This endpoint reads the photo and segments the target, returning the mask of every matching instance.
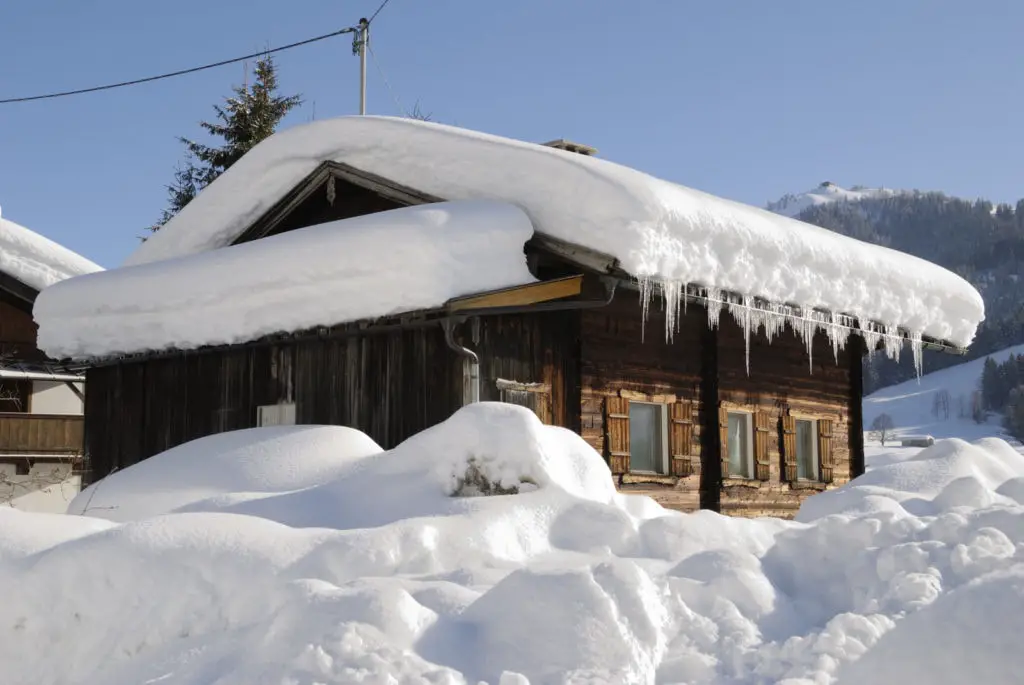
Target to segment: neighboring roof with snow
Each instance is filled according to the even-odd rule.
[[[633,277],[662,284],[669,299],[678,300],[679,289],[686,284],[833,312],[904,329],[913,337],[921,335],[965,347],[985,314],[982,298],[965,280],[930,262],[745,205],[671,183],[605,160],[467,130],[415,120],[364,116],[317,121],[278,133],[256,146],[131,255],[126,264],[137,265],[225,247],[326,160],[339,162],[447,200],[487,198],[515,203],[526,211],[538,232],[614,256]]]
[[[534,233],[528,217],[515,206],[490,200],[423,205],[324,224],[202,254],[88,275],[47,288],[36,300],[34,316],[39,326],[38,346],[53,358],[88,358],[167,349],[193,349],[200,346],[244,342],[275,333],[297,331],[438,306],[457,296],[535,282],[526,265],[523,247]]]
[[[49,286],[65,279],[102,270],[100,266],[72,251],[44,237],[6,219],[0,215],[0,272],[4,273],[36,291],[40,291]]]

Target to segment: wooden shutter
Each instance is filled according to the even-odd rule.
[[[754,441],[755,479],[765,481],[770,480],[769,440],[771,421],[771,417],[768,412],[758,411],[753,415],[754,425]]]
[[[699,461],[693,457],[693,424],[692,403],[688,401],[681,401],[673,403],[669,406],[671,423],[669,436],[673,475],[684,477],[699,473]]]
[[[609,463],[612,473],[617,474],[628,473],[630,466],[629,400],[621,397],[607,397],[605,401],[605,444],[609,459]]]
[[[722,479],[729,478],[729,463],[728,440],[728,410],[724,407],[720,406],[718,412],[718,418],[720,437],[720,451],[721,473]]]
[[[797,455],[796,432],[796,419],[791,416],[784,416],[781,418],[782,438],[782,448],[784,468],[782,476],[784,481],[791,482],[797,482]]]
[[[833,472],[834,468],[832,448],[832,421],[823,419],[818,421],[818,451],[820,464],[821,480],[830,484],[833,480]]]

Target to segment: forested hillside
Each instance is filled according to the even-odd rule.
[[[795,215],[800,219],[859,239],[900,250],[934,262],[961,275],[978,288],[985,300],[986,318],[966,358],[934,352],[925,352],[924,368],[926,372],[960,363],[1024,341],[1024,294],[1020,280],[1024,273],[1024,199],[1013,206],[1006,204],[995,205],[985,200],[968,201],[947,196],[940,192],[860,193],[857,199],[812,204]],[[899,365],[877,354],[866,363],[865,392],[870,393],[879,388],[907,380],[915,375],[911,355],[907,348]]]

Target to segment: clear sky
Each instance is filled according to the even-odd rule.
[[[826,181],[940,191],[1009,202],[1024,196],[1024,38],[1024,2],[1015,0],[865,0],[850,2],[735,0],[513,0],[392,0],[375,22],[371,40],[381,69],[406,109],[416,104],[442,122],[538,142],[564,137],[595,146],[602,156],[696,188],[757,205]],[[183,150],[175,137],[199,135],[198,124],[244,75],[241,64],[115,91],[0,107],[0,206],[4,215],[109,267],[119,265],[165,206],[165,187]],[[148,76],[282,45],[353,24],[376,8],[380,0],[281,0],[141,2],[135,0],[6,2],[0,15],[0,99]],[[357,112],[358,63],[345,36],[277,55],[283,91],[301,93],[307,102],[285,125]],[[369,65],[369,114],[401,113],[373,62]]]

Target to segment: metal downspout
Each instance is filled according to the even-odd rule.
[[[453,334],[456,325],[464,320],[445,319],[441,321],[445,334],[445,339],[448,347],[468,361],[468,374],[464,368],[463,385],[463,406],[479,402],[480,391],[479,380],[479,358],[477,354],[468,348],[458,344],[454,339]]]

